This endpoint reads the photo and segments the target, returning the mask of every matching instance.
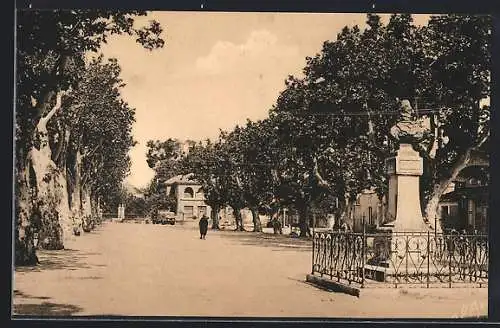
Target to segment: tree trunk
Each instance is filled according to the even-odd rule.
[[[451,182],[455,180],[459,173],[465,168],[466,168],[471,158],[472,148],[469,148],[463,155],[459,156],[449,172],[450,174],[446,177],[442,178],[439,182],[435,184],[433,188],[430,196],[425,206],[424,213],[424,220],[429,227],[436,230],[438,232],[442,231],[441,223],[437,220],[438,214],[438,209],[439,201],[441,197],[448,187]]]
[[[346,194],[343,199],[339,200],[339,207],[336,213],[337,217],[336,218],[335,229],[343,229],[352,230],[354,224],[353,220],[352,211],[355,201]]]
[[[311,233],[310,228],[308,222],[309,222],[308,218],[309,210],[309,206],[306,204],[301,204],[296,206],[299,216],[299,223],[300,233],[299,237],[304,237],[311,236]]]
[[[22,174],[22,177],[18,178],[16,185],[15,210],[16,229],[15,230],[15,266],[37,265],[38,260],[34,243],[34,229],[31,217],[33,212],[30,195],[28,182],[26,178],[26,174]],[[29,168],[24,168],[25,172]]]
[[[350,197],[346,197],[345,202],[345,206],[342,213],[341,218],[341,225],[346,229],[350,231],[354,228],[353,208],[355,203],[355,200]]]
[[[212,208],[211,214],[212,220],[212,229],[218,230],[220,229],[219,224],[219,218],[220,206],[216,205]]]
[[[49,157],[48,158],[43,150],[32,149],[31,154],[31,161],[36,178],[37,183],[36,194],[36,206],[40,214],[42,222],[41,228],[39,233],[40,247],[49,250],[64,249],[64,239],[71,236],[72,228],[70,221],[70,215],[67,190],[66,181]]]
[[[97,196],[97,210],[98,214],[97,219],[97,225],[100,225],[102,222],[102,212],[101,201],[101,197],[99,196]]]
[[[254,228],[253,232],[262,232],[262,227],[258,211],[256,208],[252,207],[251,210],[253,222]]]
[[[83,188],[82,186],[82,205],[83,209],[82,222],[83,231],[85,232],[89,232],[91,231],[91,227],[92,209],[90,192],[88,187],[84,186]]]
[[[233,215],[234,213],[236,227],[235,231],[245,231],[244,227],[243,226],[243,222],[241,212],[242,211],[238,208],[233,208]]]
[[[66,176],[62,174],[52,159],[48,136],[47,123],[58,110],[61,106],[61,100],[62,94],[60,91],[57,95],[56,104],[46,116],[40,119],[35,130],[34,136],[37,146],[33,146],[28,155],[35,176],[36,184],[36,210],[40,214],[42,223],[39,233],[40,247],[46,249],[64,249],[64,241],[70,237],[72,233],[72,226],[70,216],[69,203]]]
[[[97,222],[98,213],[97,200],[95,195],[93,194],[91,194],[90,201],[91,208],[90,225],[90,230],[94,230],[95,227]]]
[[[77,151],[75,165],[73,169],[74,176],[75,176],[74,180],[74,184],[72,190],[71,205],[72,221],[74,233],[79,235],[82,229],[83,229],[82,225],[83,211],[82,207],[81,190],[82,186],[81,185],[81,155],[80,151]]]

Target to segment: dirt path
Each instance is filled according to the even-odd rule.
[[[14,314],[39,315],[77,315],[204,316],[349,317],[395,318],[412,317],[444,318],[485,316],[487,312],[487,289],[389,289],[363,290],[361,298],[320,290],[304,282],[311,265],[310,243],[281,236],[263,235],[257,236],[251,233],[219,232],[208,231],[207,240],[200,240],[195,228],[157,225],[105,223],[95,231],[75,239],[66,250],[40,253],[42,264],[35,268],[20,268],[16,270],[14,285]]]

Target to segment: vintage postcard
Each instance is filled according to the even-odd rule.
[[[423,14],[240,12],[88,10],[19,8],[16,12],[15,97],[15,186],[13,224],[14,264],[12,304],[12,318],[87,316],[102,318],[107,316],[305,318],[447,318],[486,319],[488,314],[490,89],[492,65],[492,17],[487,15]]]

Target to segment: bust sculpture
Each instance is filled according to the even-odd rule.
[[[405,99],[401,101],[400,107],[401,115],[400,119],[390,130],[390,135],[395,139],[402,143],[408,143],[410,144],[422,141],[425,138],[426,134],[429,130],[425,123],[424,119],[419,119],[415,117],[414,112],[409,101]]]

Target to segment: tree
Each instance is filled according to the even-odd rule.
[[[121,99],[120,90],[124,85],[119,76],[121,71],[116,59],[110,59],[105,63],[102,56],[98,56],[90,61],[83,73],[78,87],[70,93],[67,108],[53,124],[53,136],[64,136],[63,138],[55,137],[53,143],[52,159],[59,163],[59,167],[65,168],[67,178],[70,206],[72,219],[83,226],[90,225],[91,221],[95,221],[100,201],[109,202],[111,196],[119,191],[123,180],[128,173],[130,162],[128,151],[136,142],[132,139],[131,130],[135,112],[128,104]]]
[[[79,73],[85,68],[84,55],[88,52],[97,52],[101,44],[114,34],[127,34],[136,37],[136,41],[151,50],[163,46],[163,41],[160,37],[162,30],[159,24],[153,21],[148,27],[134,28],[134,17],[146,15],[146,12],[92,11],[57,10],[53,11],[17,11],[17,48],[16,62],[17,66],[16,123],[16,190],[20,196],[16,206],[15,265],[36,264],[33,236],[36,221],[42,222],[38,227],[45,236],[41,242],[44,247],[57,249],[64,247],[64,237],[70,225],[67,187],[62,160],[56,163],[52,160],[53,156],[48,125],[59,119],[66,106],[69,95],[78,85],[81,80]],[[63,134],[57,138],[66,138]]]
[[[153,179],[148,185],[148,186],[144,192],[145,202],[146,200],[146,206],[148,213],[160,210],[175,210],[177,207],[177,201],[174,195],[168,194],[166,193],[166,189],[163,183],[158,179]]]
[[[140,217],[144,217],[148,215],[148,210],[146,200],[142,197],[138,197],[134,195],[130,194],[129,193],[124,203],[128,214],[132,216]]]
[[[251,209],[254,227],[254,232],[262,232],[261,221],[260,223],[259,212],[273,201],[275,193],[275,177],[273,168],[277,165],[273,155],[275,146],[271,141],[275,134],[271,120],[265,120],[254,122],[247,120],[247,124],[241,129],[238,138],[240,160],[239,167],[239,180],[242,187],[242,195],[246,203],[246,207]]]
[[[225,188],[225,183],[227,179],[226,172],[227,168],[222,158],[224,152],[221,138],[215,144],[209,139],[204,143],[195,144],[191,146],[188,153],[183,160],[183,165],[185,172],[193,173],[193,179],[199,182],[202,186],[206,202],[212,209],[211,213],[212,225],[212,229],[219,229],[219,212],[228,202],[229,191]]]
[[[156,140],[149,140],[146,145],[148,147],[147,156],[147,163],[150,168],[155,169],[157,165],[159,165],[166,161],[177,161],[181,158],[182,154],[181,144],[179,140],[170,138],[163,142]],[[168,172],[169,178],[175,174]]]
[[[204,154],[205,155],[212,156],[207,164],[203,165],[199,156],[196,160],[193,173],[195,178],[202,183],[204,189],[209,199],[218,201],[223,200],[223,204],[228,204],[233,209],[236,225],[236,230],[244,231],[241,210],[246,207],[246,202],[243,196],[243,187],[241,177],[242,173],[240,163],[241,154],[239,147],[239,138],[240,128],[236,126],[235,130],[229,133],[221,132],[219,139],[212,151]],[[217,214],[222,204],[216,203],[214,209]]]
[[[147,163],[150,168],[154,169],[155,174],[147,189],[147,201],[149,210],[168,209],[176,209],[176,198],[166,193],[166,187],[165,182],[169,179],[178,175],[190,173],[183,170],[181,161],[184,155],[182,149],[182,145],[180,140],[170,138],[163,142],[158,140],[154,141],[151,140],[147,142],[148,151],[147,152]]]
[[[433,223],[437,213],[439,199],[449,185],[461,171],[473,163],[474,157],[489,153],[490,119],[490,106],[480,106],[480,100],[490,97],[490,77],[492,69],[491,54],[492,32],[492,16],[447,15],[431,17],[427,28],[425,37],[430,41],[427,55],[432,61],[423,93],[430,99],[431,104],[446,109],[431,117],[431,128],[434,133],[427,143],[428,147],[418,147],[425,162],[423,183],[424,215],[429,224]]]
[[[489,107],[478,108],[478,100],[489,95],[489,73],[491,69],[490,38],[491,18],[487,16],[467,16],[453,15],[431,18],[428,27],[414,27],[410,15],[392,15],[387,26],[383,26],[377,15],[368,15],[368,28],[363,32],[356,26],[343,29],[335,42],[325,42],[321,53],[307,60],[303,79],[289,77],[286,82],[286,88],[280,95],[272,112],[278,118],[282,148],[289,151],[281,155],[291,160],[281,170],[281,178],[286,177],[282,189],[298,206],[304,230],[309,203],[324,192],[333,192],[340,200],[344,220],[349,217],[349,204],[362,189],[375,186],[380,196],[388,188],[382,162],[398,148],[397,143],[389,139],[389,129],[397,122],[400,99],[411,99],[414,105],[427,106],[439,110],[439,115],[429,117],[430,132],[421,143],[413,145],[424,157],[425,176],[422,180],[425,219],[430,224],[435,216],[439,198],[448,185],[467,164],[475,150],[486,148],[489,135]],[[305,183],[308,176],[311,183]]]

